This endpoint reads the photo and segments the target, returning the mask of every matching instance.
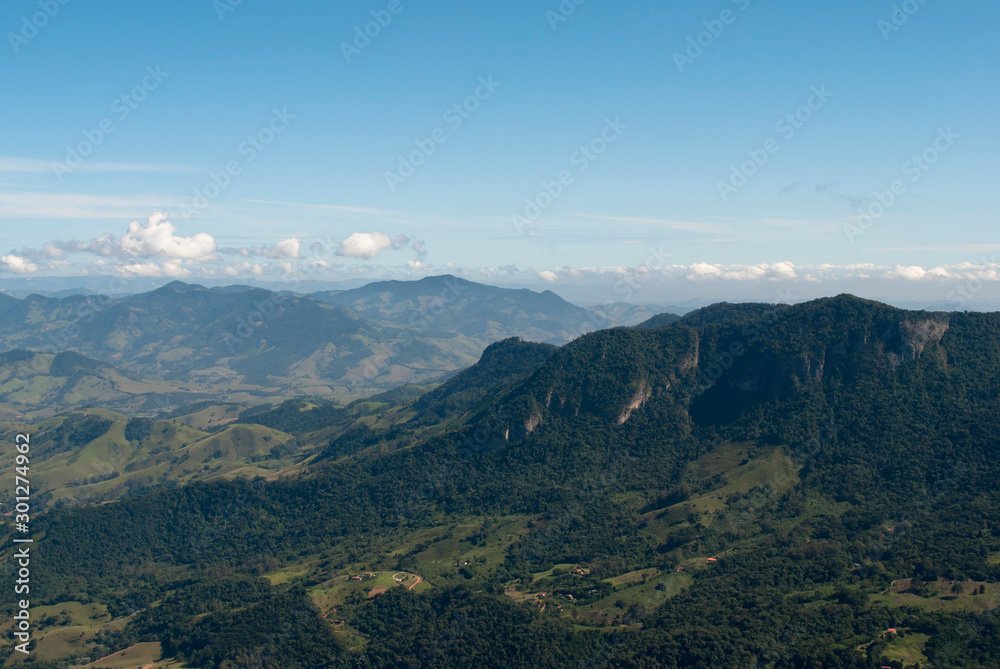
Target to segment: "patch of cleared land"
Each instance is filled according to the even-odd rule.
[[[871,597],[871,603],[880,603],[894,607],[916,607],[931,611],[956,612],[980,612],[1000,607],[1000,585],[969,581],[951,581],[944,579],[926,583],[915,583],[913,579],[902,579],[893,582],[888,591]],[[979,591],[983,585],[987,591],[979,595]]]
[[[162,648],[160,644],[155,642],[143,642],[135,645],[86,665],[86,669],[186,669],[185,665],[171,660],[161,660]]]

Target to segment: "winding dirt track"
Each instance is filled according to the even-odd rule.
[[[406,590],[409,591],[411,590],[418,584],[423,580],[421,576],[407,572],[397,572],[393,575],[393,579],[397,581],[397,583],[402,583],[403,579],[397,578],[397,574],[404,574],[407,576],[411,576],[416,579],[411,585],[407,586]]]

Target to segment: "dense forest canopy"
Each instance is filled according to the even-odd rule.
[[[650,326],[593,332],[559,348],[510,340],[489,347],[481,362],[425,394],[397,393],[346,407],[303,399],[242,414],[239,420],[295,434],[301,444],[322,436],[296,473],[275,480],[247,477],[164,487],[113,503],[52,510],[40,519],[36,601],[55,610],[69,602],[96,605],[113,621],[78,647],[91,660],[143,643],[159,642],[162,654],[193,667],[468,667],[1000,667],[1000,497],[997,436],[1000,432],[1000,314],[911,312],[845,295],[794,306],[721,305]],[[50,449],[66,449],[108,426],[78,418],[52,433]],[[126,427],[128,439],[148,437],[151,425],[137,420]]]

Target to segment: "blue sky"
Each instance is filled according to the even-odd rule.
[[[609,3],[603,0],[499,3],[409,0],[341,3],[187,0],[153,3],[12,0],[3,6],[0,66],[5,121],[0,136],[0,277],[88,274],[157,275],[209,280],[305,273],[316,279],[415,277],[446,271],[501,282],[572,285],[613,283],[644,264],[676,290],[773,293],[775,281],[831,292],[844,281],[866,281],[917,296],[965,281],[998,282],[997,118],[1000,5],[986,0],[808,3],[779,0]],[[90,153],[73,168],[72,147]],[[422,163],[410,173],[399,157]]]

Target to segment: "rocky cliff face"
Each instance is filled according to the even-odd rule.
[[[624,424],[631,416],[633,412],[639,409],[649,400],[652,395],[652,390],[644,381],[638,391],[634,394],[629,402],[619,415],[617,421],[619,425]]]
[[[903,362],[914,360],[920,357],[928,347],[938,345],[950,327],[950,323],[946,320],[925,319],[916,321],[904,320],[900,325],[903,343],[903,349],[901,357]]]
[[[678,402],[690,408],[691,416],[725,420],[760,403],[786,400],[811,385],[828,383],[833,376],[848,382],[863,369],[886,374],[939,350],[949,327],[948,315],[908,312],[846,295],[767,312],[767,318],[752,313],[753,320],[717,319],[697,328],[682,323],[655,330],[617,328],[587,335],[561,349],[501,401],[497,435],[514,442],[525,439],[556,416],[567,419],[594,417],[608,425],[622,426],[658,402]]]

